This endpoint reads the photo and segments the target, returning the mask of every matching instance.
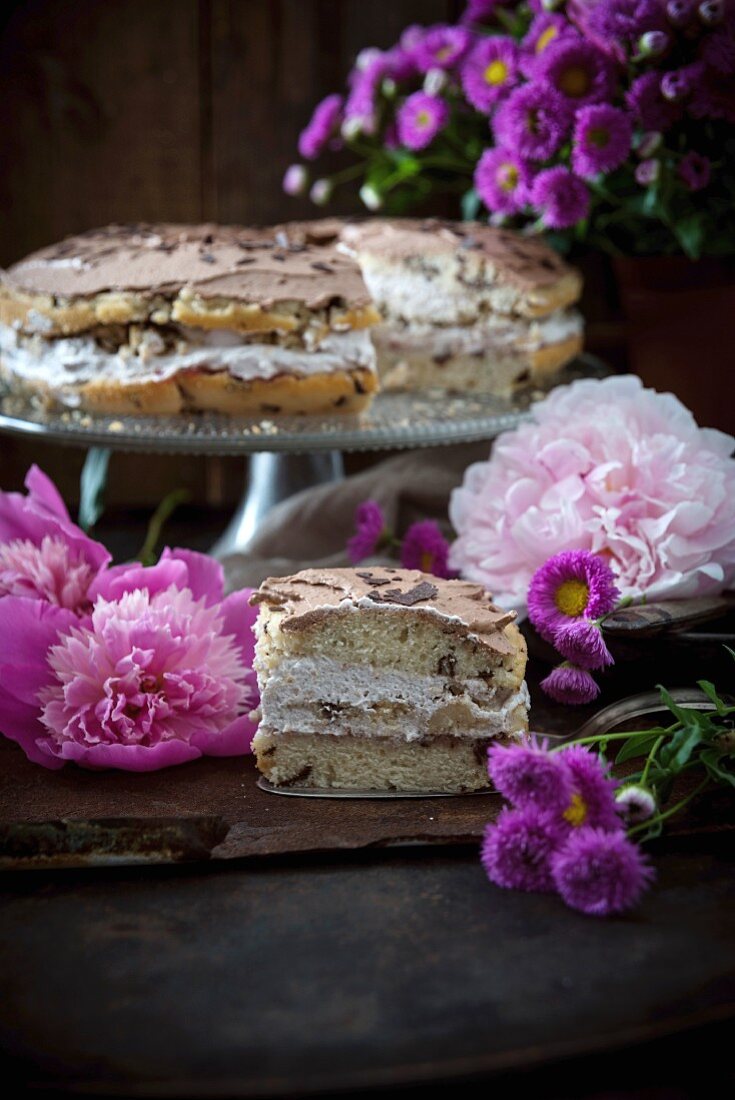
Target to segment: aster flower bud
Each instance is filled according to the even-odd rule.
[[[397,91],[397,84],[391,77],[387,77],[382,81],[381,88],[382,93],[388,98],[393,98]]]
[[[294,196],[299,195],[305,192],[308,182],[308,174],[305,166],[298,164],[293,164],[287,168],[283,178],[282,188],[285,193]]]
[[[638,39],[638,57],[643,58],[657,57],[663,54],[668,47],[670,41],[669,36],[663,31],[653,30],[645,33]]]
[[[619,789],[615,795],[616,806],[623,815],[628,824],[635,824],[649,819],[655,814],[657,807],[653,794],[645,787],[634,784],[630,784]]]
[[[666,5],[666,14],[670,23],[676,27],[682,27],[688,24],[692,15],[692,5],[691,0],[670,0]]]
[[[331,197],[333,189],[332,183],[327,179],[319,179],[314,182],[309,193],[309,196],[312,202],[317,205],[325,205]]]
[[[383,204],[383,199],[377,191],[372,185],[366,184],[360,188],[359,195],[362,202],[370,211],[375,211],[381,208]]]
[[[658,131],[650,131],[642,134],[638,142],[636,152],[641,159],[650,158],[660,147],[664,136]]]
[[[355,69],[361,71],[365,71],[371,64],[380,59],[383,55],[382,51],[375,47],[368,47],[361,50],[358,54],[355,61]]]
[[[666,72],[662,78],[660,86],[661,95],[670,102],[679,102],[688,96],[691,90],[691,84],[688,74],[682,70],[673,70],[675,71]]]
[[[444,70],[435,68],[429,70],[426,74],[424,79],[423,90],[426,94],[433,96],[437,95],[443,90],[447,83],[447,75]]]
[[[556,10],[562,6],[563,0],[542,0],[542,7],[544,11],[552,12]]]
[[[638,183],[643,186],[649,185],[657,180],[660,172],[660,165],[658,160],[652,159],[646,159],[639,164],[635,170],[635,178]]]
[[[360,135],[363,129],[363,119],[359,116],[354,116],[345,120],[340,128],[340,132],[343,138],[348,141]]]
[[[698,13],[699,17],[703,23],[708,26],[714,26],[720,24],[724,17],[724,12],[725,8],[723,0],[706,0],[698,6]]]

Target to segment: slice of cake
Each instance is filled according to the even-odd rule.
[[[204,410],[251,415],[358,412],[369,403],[378,386],[369,326],[379,320],[355,262],[340,254],[328,239],[292,239],[285,230],[167,224],[112,226],[85,233],[36,252],[4,272],[0,282],[0,372],[13,389],[53,403],[109,414],[166,414]]]
[[[459,393],[470,392],[508,395],[522,385],[539,382],[560,369],[581,351],[583,326],[581,315],[571,308],[581,295],[581,276],[540,239],[524,237],[512,231],[474,223],[376,219],[341,227],[342,247],[357,260],[383,321],[373,332],[382,384],[386,389],[439,389]]]
[[[369,569],[306,570],[290,577],[266,579],[251,600],[261,606],[256,626],[256,669],[261,694],[260,725],[253,743],[259,769],[275,786],[421,791],[471,791],[488,786],[486,759],[488,742],[527,730],[526,645],[510,613],[495,606],[481,586],[457,580],[444,580],[416,571],[382,567]]]

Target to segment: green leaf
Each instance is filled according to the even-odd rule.
[[[663,703],[679,721],[683,725],[687,727],[701,725],[702,714],[696,710],[678,705],[668,691],[661,685],[657,685]]]
[[[703,729],[698,725],[690,725],[682,728],[674,733],[669,743],[662,747],[659,758],[662,765],[672,771],[677,772],[688,762],[694,750],[703,740]]]
[[[697,684],[704,694],[710,699],[719,715],[723,715],[726,711],[725,705],[718,695],[714,685],[710,681],[702,680],[698,680]]]
[[[651,731],[650,736],[644,737],[634,737],[624,742],[616,757],[616,763],[621,763],[628,760],[647,755],[656,740],[664,731],[660,728]]]
[[[705,222],[702,214],[698,212],[685,217],[676,219],[672,224],[672,228],[685,254],[691,259],[695,260],[700,258],[705,235]]]
[[[730,768],[725,767],[726,762],[732,759],[732,754],[725,751],[713,748],[709,748],[700,753],[700,758],[708,772],[715,781],[735,787],[735,772]]]
[[[89,531],[98,521],[104,510],[104,492],[106,487],[109,463],[112,451],[108,449],[93,447],[87,452],[80,479],[80,500],[78,518],[79,524],[84,531]]]

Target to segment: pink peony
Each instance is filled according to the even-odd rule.
[[[88,611],[90,604],[88,591],[95,578],[111,559],[104,547],[90,538],[72,522],[55,485],[34,465],[26,476],[27,495],[0,491],[0,596],[22,596],[42,600],[81,613]]]
[[[458,535],[450,550],[450,566],[491,590],[500,604],[523,609],[531,576],[549,557],[563,550],[584,549],[607,557],[622,596],[646,595],[649,600],[720,592],[735,581],[735,462],[731,457],[735,439],[718,431],[698,428],[690,412],[672,395],[647,390],[634,375],[581,381],[557,389],[535,408],[534,420],[498,438],[489,461],[472,465],[450,500],[450,516]]]
[[[235,755],[248,752],[254,727],[247,715],[257,701],[252,669],[254,646],[251,627],[256,613],[248,604],[249,590],[239,591],[223,599],[223,574],[218,563],[192,551],[165,551],[159,564],[149,568],[135,564],[111,569],[98,577],[88,592],[95,602],[90,617],[80,620],[67,609],[19,595],[0,600],[0,633],[13,635],[14,645],[0,656],[0,730],[19,743],[30,759],[53,769],[70,760],[88,768],[120,768],[137,771],[154,770],[207,755]]]

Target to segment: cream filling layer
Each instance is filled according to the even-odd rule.
[[[262,728],[272,734],[299,733],[398,738],[409,742],[445,734],[476,740],[510,732],[516,710],[530,705],[525,682],[513,693],[501,693],[482,679],[452,682],[439,675],[418,676],[393,670],[383,670],[368,666],[345,666],[326,657],[285,658],[260,681]]]
[[[384,323],[373,330],[373,339],[378,351],[401,355],[419,353],[442,360],[464,355],[476,356],[505,350],[534,351],[560,343],[580,334],[583,329],[583,320],[579,312],[573,311],[558,311],[543,319],[533,320],[494,315],[466,325],[402,324]]]
[[[149,341],[136,353],[121,354],[103,350],[90,335],[45,340],[42,336],[26,337],[9,326],[0,327],[0,360],[6,371],[27,382],[40,384],[59,395],[70,394],[76,389],[89,383],[99,381],[125,386],[147,381],[162,381],[184,371],[226,372],[234,378],[246,381],[269,379],[282,374],[305,376],[363,368],[375,371],[375,353],[368,330],[355,330],[344,333],[329,333],[314,350],[245,342],[234,332],[197,335],[199,343],[187,343],[174,351],[157,354]]]

